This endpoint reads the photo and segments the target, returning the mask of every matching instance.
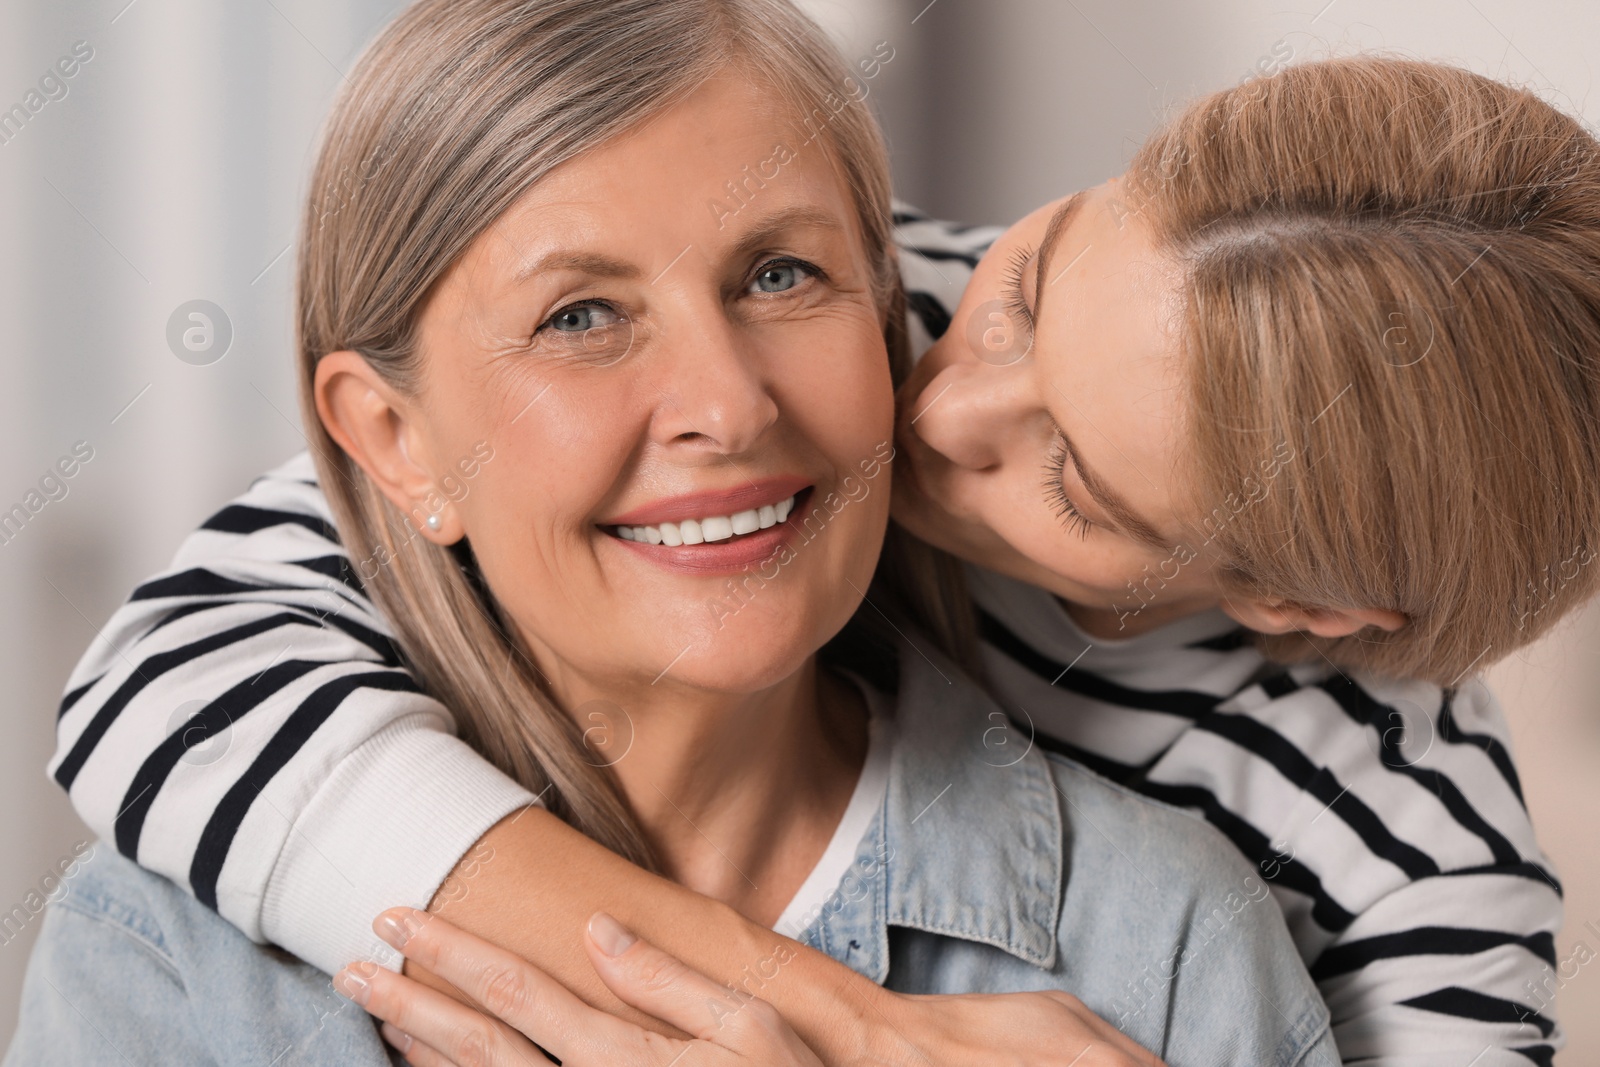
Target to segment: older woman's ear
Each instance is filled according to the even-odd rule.
[[[317,364],[313,389],[318,415],[331,438],[359,465],[394,506],[409,516],[422,535],[439,544],[450,544],[464,536],[457,513],[440,491],[433,471],[431,446],[422,436],[410,402],[381,377],[366,359],[354,351],[342,350],[325,355]]]

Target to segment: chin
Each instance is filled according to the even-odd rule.
[[[680,685],[709,692],[736,694],[754,694],[777,686],[803,668],[817,650],[813,647],[750,648],[748,642],[729,642],[709,647],[692,647],[667,675]]]
[[[734,606],[713,625],[709,624],[690,642],[689,636],[665,650],[668,658],[684,653],[670,674],[680,682],[715,691],[753,693],[776,686],[801,668],[848,620],[856,598],[851,593],[850,604],[833,604],[825,611],[810,610],[774,599],[764,603],[758,599]]]

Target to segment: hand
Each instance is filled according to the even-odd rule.
[[[1031,1067],[1164,1067],[1163,1061],[1091,1011],[1076,997],[1057,991],[1000,994],[908,995],[885,991],[873,1010],[879,1024],[870,1029],[872,1053],[861,1061],[870,1063],[964,1065],[971,1067],[999,1063]]]
[[[568,1067],[666,1067],[670,1064],[760,1065],[764,1067],[822,1067],[821,1063],[765,1000],[738,995],[634,936],[602,912],[590,918],[585,947],[600,978],[621,1000],[692,1035],[686,1040],[664,1036],[590,1007],[529,962],[426,912],[397,907],[380,915],[373,928],[409,959],[451,983],[482,1006],[482,1012],[413,980],[364,961],[342,969],[333,981],[337,989],[383,1021],[382,1034],[415,1067],[503,1067],[549,1063],[540,1046]]]

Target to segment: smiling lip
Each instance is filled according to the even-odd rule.
[[[727,515],[776,503],[798,493],[813,483],[807,478],[790,475],[755,480],[726,490],[706,491],[660,500],[606,520],[599,525],[608,527],[623,526],[650,526],[717,515]]]
[[[792,495],[793,509],[785,519],[747,533],[701,543],[672,545],[629,539],[620,534],[621,523],[604,526],[611,542],[661,567],[696,577],[720,577],[735,576],[771,559],[798,534],[800,521],[806,516],[805,506],[814,494],[814,489],[808,485]],[[680,500],[689,499],[697,505],[700,498],[681,498],[672,501],[673,511],[636,511],[625,517],[642,514],[681,514]],[[728,494],[720,494],[712,498],[714,507],[721,507]],[[671,519],[659,518],[656,523],[640,523],[639,527],[670,523]],[[763,503],[758,510],[767,512],[773,504]],[[771,500],[771,493],[763,493],[759,500]],[[755,503],[747,498],[742,502]]]

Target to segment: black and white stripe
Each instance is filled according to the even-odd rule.
[[[1186,620],[1140,638],[1101,643],[1080,633],[1049,593],[969,568],[981,615],[984,664],[1019,730],[1033,729],[1037,742],[1155,799],[1195,811],[1216,825],[1253,862],[1272,891],[1332,1013],[1334,1033],[1347,1063],[1547,1062],[1561,1042],[1545,998],[1534,992],[1556,967],[1554,936],[1561,922],[1561,888],[1533,835],[1506,745],[1506,728],[1490,691],[1476,678],[1453,690],[1338,673],[1327,665],[1286,668],[1266,663],[1221,612]],[[1398,725],[1425,735],[1417,747],[1401,743]]]
[[[359,920],[400,899],[422,907],[461,853],[457,839],[477,836],[528,796],[454,737],[454,718],[405,671],[387,623],[369,601],[337,536],[306,455],[263,477],[187,539],[170,570],[138,587],[78,665],[59,710],[58,747],[48,769],[92,828],[131,858],[179,883],[257,941],[276,941],[328,970],[377,950]],[[411,836],[418,878],[363,883],[357,856],[373,845],[352,815],[351,791],[403,808],[417,791],[380,766],[365,766],[375,740],[398,728],[409,736],[397,749],[442,766],[472,767],[476,787],[430,805]],[[284,901],[303,896],[326,900],[329,913],[310,934],[276,918]],[[296,868],[285,856],[308,857]]]
[[[1265,664],[1239,630],[1220,615],[1194,616],[1132,641],[1092,643],[1045,592],[973,569],[986,666],[1019,731],[1153,798],[1192,810],[1217,825],[1260,870],[1327,1002],[1346,1064],[1548,1064],[1562,1037],[1537,990],[1553,967],[1561,888],[1534,839],[1498,706],[1477,679],[1454,690]],[[338,540],[308,457],[301,456],[259,480],[187,539],[170,570],[139,587],[74,671],[58,714],[58,748],[49,769],[87,823],[130,857],[184,886],[256,940],[274,940],[328,970],[369,952],[368,918],[395,900],[426,899],[462,853],[508,809],[532,799],[454,739],[450,713],[416,688]],[[903,208],[895,216],[916,352],[944,333],[972,269],[999,231],[950,227]],[[1397,722],[1428,734],[1423,754],[1397,737]]]

